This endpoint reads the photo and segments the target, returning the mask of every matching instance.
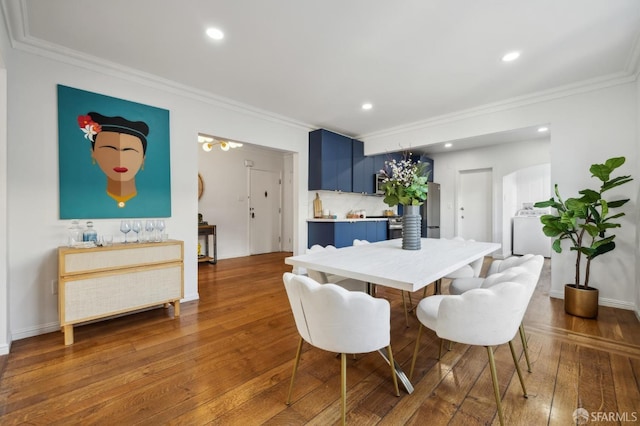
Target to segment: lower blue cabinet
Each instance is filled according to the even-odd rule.
[[[339,248],[353,245],[353,239],[359,239],[374,242],[387,239],[387,220],[381,220],[379,221],[361,221],[339,222],[308,222],[308,248],[316,244],[323,246],[332,245]]]

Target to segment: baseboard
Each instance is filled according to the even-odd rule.
[[[618,308],[622,309],[635,311],[637,317],[639,313],[635,305],[635,304],[629,302],[606,298],[600,297],[598,301],[599,306],[604,306]],[[554,291],[549,292],[550,297],[553,297],[559,299],[564,299],[564,291]]]
[[[53,332],[60,331],[60,325],[58,321],[23,329],[22,330],[12,331],[12,336],[13,340],[19,340]],[[87,323],[95,322],[127,315],[151,309],[156,309],[159,307],[157,306],[147,308],[136,311],[132,311],[121,314],[86,322]],[[199,299],[199,293],[195,292],[187,295],[180,301],[183,303]],[[11,348],[6,345],[0,345],[0,355],[8,353],[9,352],[3,353],[4,346],[7,346],[7,351]]]
[[[10,347],[11,345],[9,342],[8,344],[4,344],[0,345],[0,356],[3,355],[8,355],[10,351]]]

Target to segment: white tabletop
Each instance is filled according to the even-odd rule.
[[[502,246],[497,243],[463,241],[443,239],[422,238],[421,243],[421,250],[402,250],[402,239],[396,239],[326,251],[285,258],[286,264],[355,279],[407,291],[416,291],[477,259],[496,251]]]

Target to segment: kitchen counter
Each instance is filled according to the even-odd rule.
[[[388,218],[376,217],[368,217],[366,218],[339,218],[335,219],[321,218],[311,218],[307,219],[307,222],[333,222],[331,223],[338,222],[355,222],[378,221],[388,221]]]

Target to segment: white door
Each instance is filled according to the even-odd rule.
[[[467,170],[459,172],[459,187],[457,201],[457,230],[456,235],[460,236],[466,239],[473,239],[477,241],[492,241],[492,169],[478,169],[476,170]]]
[[[280,251],[281,223],[281,181],[279,173],[259,170],[250,169],[250,188],[249,209],[250,231],[250,254],[257,254]]]

